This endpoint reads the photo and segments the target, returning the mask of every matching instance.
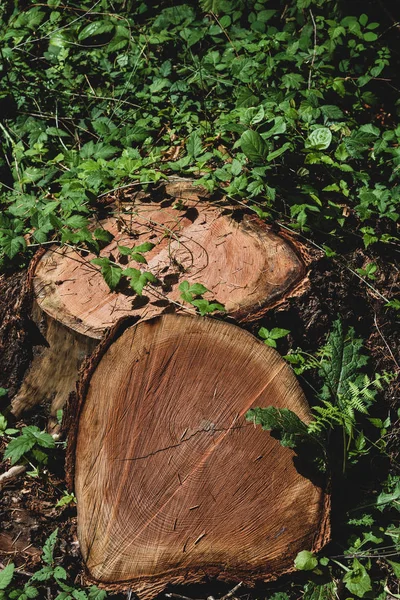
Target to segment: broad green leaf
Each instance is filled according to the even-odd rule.
[[[147,260],[146,259],[142,254],[138,253],[132,253],[131,258],[133,260],[139,263],[143,264],[147,264]]]
[[[85,217],[81,215],[72,215],[72,216],[65,219],[65,224],[72,228],[73,229],[79,229],[87,227],[88,223],[88,219]]]
[[[36,598],[39,596],[39,591],[34,587],[30,585],[25,585],[24,588],[24,594],[25,594],[27,598],[31,599]]]
[[[129,247],[118,245],[118,249],[119,253],[123,256],[130,256],[133,251],[133,249]]]
[[[109,264],[102,267],[101,271],[104,279],[111,291],[115,290],[115,289],[120,281],[122,275],[122,271],[121,267]]]
[[[192,158],[196,158],[200,156],[203,152],[202,143],[201,139],[198,133],[195,130],[190,136],[187,141],[186,148],[188,155]]]
[[[1,239],[0,243],[6,255],[11,259],[15,257],[19,252],[23,252],[26,247],[26,243],[25,239],[21,236],[17,236],[15,237],[9,237]]]
[[[144,253],[151,251],[155,246],[156,245],[150,242],[146,242],[138,246],[135,246],[133,249],[135,252]]]
[[[50,535],[46,540],[43,547],[43,551],[42,558],[43,562],[50,566],[53,562],[53,555],[56,543],[57,542],[58,528],[56,528]]]
[[[89,590],[88,599],[89,600],[105,600],[107,596],[107,593],[103,590],[101,590],[95,586],[91,586]]]
[[[29,438],[23,435],[16,438],[11,440],[8,444],[6,449],[4,453],[4,459],[10,459],[13,466],[26,452],[32,449],[36,442],[34,438]]]
[[[113,237],[114,237],[112,233],[106,230],[101,228],[98,228],[94,230],[93,234],[95,239],[101,241],[105,242],[109,242],[112,241]]]
[[[318,560],[317,559],[312,552],[311,552],[305,550],[298,553],[295,559],[295,566],[297,570],[302,570],[307,571],[312,570],[316,568],[318,564]]]
[[[358,597],[362,598],[366,593],[372,589],[371,580],[364,566],[355,558],[353,561],[351,570],[344,575],[343,580],[346,587],[350,592]]]
[[[330,146],[332,139],[332,135],[331,130],[325,127],[321,127],[313,130],[308,137],[306,141],[306,148],[311,148],[321,150],[326,150]]]
[[[195,295],[202,295],[208,291],[208,289],[203,285],[199,283],[196,283],[191,285],[189,291]]]
[[[9,563],[5,568],[0,571],[0,590],[4,590],[8,587],[11,582],[13,578],[14,570],[14,563]]]
[[[290,142],[286,142],[285,144],[276,150],[272,152],[270,152],[267,156],[267,161],[269,162],[274,160],[286,152],[291,146]]]
[[[243,152],[250,161],[256,163],[264,163],[268,150],[267,145],[259,133],[252,130],[247,130],[241,135],[240,142],[241,148]]]
[[[189,290],[190,286],[189,282],[187,281],[183,281],[179,286],[179,290],[182,292],[187,292]]]
[[[33,581],[47,581],[53,577],[53,567],[49,565],[48,565],[35,572],[31,579]]]
[[[388,559],[386,559],[387,561],[390,565],[392,569],[395,576],[396,576],[399,581],[400,579],[400,564],[399,562],[395,562]]]
[[[270,332],[270,337],[273,339],[278,339],[284,337],[290,333],[290,330],[282,329],[284,328],[273,328]]]
[[[78,36],[79,41],[82,41],[94,36],[99,35],[110,32],[114,29],[114,25],[112,23],[105,21],[95,21],[90,23],[81,30]]]

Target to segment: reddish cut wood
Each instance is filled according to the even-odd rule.
[[[35,274],[34,287],[38,305],[46,314],[79,333],[98,340],[119,318],[128,315],[148,318],[162,312],[160,301],[180,301],[179,284],[186,279],[191,283],[200,282],[210,290],[204,297],[218,300],[234,318],[240,321],[249,321],[259,318],[263,313],[289,296],[304,279],[306,268],[293,243],[273,232],[271,228],[254,216],[241,216],[237,220],[206,201],[201,201],[191,182],[184,181],[173,191],[167,187],[181,203],[181,209],[174,208],[173,203],[145,202],[129,203],[114,216],[101,222],[101,226],[112,233],[116,238],[101,252],[102,256],[112,256],[118,261],[117,244],[130,247],[150,241],[156,245],[146,256],[149,264],[141,270],[148,270],[158,277],[163,286],[145,288],[144,295],[149,301],[144,306],[130,293],[110,292],[97,266],[90,263],[94,255],[82,257],[81,253],[70,248],[49,250],[40,262]],[[126,266],[139,267],[133,262]]]
[[[74,430],[77,436],[75,453],[72,435],[69,452],[75,459],[75,488],[78,510],[78,537],[90,576],[108,587],[128,583],[141,597],[150,597],[163,589],[166,584],[202,580],[206,574],[223,580],[253,583],[258,579],[268,580],[292,569],[295,556],[300,549],[319,550],[329,537],[329,495],[297,471],[293,463],[293,451],[283,447],[268,433],[244,419],[250,407],[271,405],[289,408],[305,421],[311,417],[308,405],[293,373],[279,354],[236,326],[211,319],[177,315],[165,315],[127,328],[115,341],[108,340],[96,352],[78,387],[81,412]]]
[[[205,294],[206,299],[219,301],[238,322],[257,320],[268,310],[303,292],[309,283],[306,274],[308,257],[301,245],[283,232],[279,234],[253,215],[213,205],[203,189],[192,185],[193,181],[179,179],[167,182],[158,193],[161,199],[142,193],[140,199],[114,204],[112,216],[92,226],[106,228],[116,237],[100,254],[120,261],[117,245],[132,247],[150,241],[156,245],[146,256],[149,265],[134,263],[124,265],[151,271],[160,279],[160,284],[145,288],[143,298],[136,297],[128,285],[111,293],[98,268],[90,262],[94,255],[87,255],[68,247],[54,247],[47,251],[37,265],[33,281],[35,299],[33,317],[42,334],[42,341],[35,349],[34,358],[12,403],[12,410],[15,416],[39,403],[51,403],[52,426],[56,426],[56,414],[65,404],[70,392],[74,390],[80,364],[109,328],[121,317],[131,315],[141,319],[148,319],[169,309],[174,302],[175,309],[182,310],[179,284],[185,280],[204,284],[210,291]],[[194,312],[194,307],[186,303],[184,310]]]

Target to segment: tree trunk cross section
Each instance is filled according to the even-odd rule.
[[[271,579],[291,570],[297,552],[304,549],[319,551],[329,537],[329,495],[297,471],[293,463],[294,451],[283,447],[268,433],[246,421],[245,414],[250,407],[273,405],[279,408],[290,408],[306,421],[310,419],[309,407],[292,371],[278,353],[238,327],[212,319],[177,315],[164,315],[127,328],[111,342],[95,351],[95,366],[83,373],[78,389],[78,420],[75,426],[76,446],[72,440],[69,451],[75,465],[75,491],[78,503],[78,533],[82,551],[90,577],[108,587],[129,585],[140,597],[151,597],[170,583],[201,581],[207,575],[230,581],[254,582]]]

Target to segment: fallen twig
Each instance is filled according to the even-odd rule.
[[[0,475],[0,485],[4,484],[16,478],[22,474],[25,473],[27,467],[24,465],[16,465],[12,467],[7,471]]]

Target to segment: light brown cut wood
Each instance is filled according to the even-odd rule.
[[[180,306],[179,284],[185,280],[204,284],[210,290],[204,297],[210,300],[215,299],[224,304],[230,316],[240,322],[256,320],[267,311],[303,290],[308,281],[306,275],[307,267],[302,255],[302,247],[284,234],[276,234],[272,228],[252,215],[213,205],[202,188],[195,187],[191,180],[176,179],[165,184],[156,198],[142,193],[139,200],[131,199],[125,203],[117,202],[112,215],[92,227],[103,227],[115,235],[114,240],[101,252],[101,256],[111,256],[113,260],[120,261],[117,245],[132,247],[150,241],[156,245],[147,255],[148,266],[132,262],[123,266],[141,267],[159,277],[160,284],[145,288],[143,298],[138,298],[128,286],[111,293],[100,272],[100,267],[90,264],[95,255],[80,252],[69,247],[60,248],[55,246],[46,252],[37,265],[33,282],[35,301],[34,319],[43,334],[42,343],[38,345],[34,360],[12,404],[12,412],[17,416],[39,403],[50,402],[53,421],[57,410],[64,406],[70,392],[74,390],[80,364],[84,356],[92,351],[107,329],[123,316],[132,315],[140,319],[151,318],[174,306],[178,310],[195,311],[191,305]]]
[[[272,405],[291,409],[306,421],[310,418],[309,407],[292,371],[279,354],[236,326],[211,319],[177,315],[164,315],[126,328],[105,341],[92,358],[78,386],[78,417],[70,438],[69,455],[75,465],[75,489],[78,505],[78,537],[90,576],[107,587],[126,584],[142,597],[149,598],[170,583],[201,581],[206,575],[251,584],[258,580],[269,580],[291,570],[297,552],[304,549],[318,551],[329,538],[329,494],[297,471],[293,463],[294,451],[283,447],[269,434],[244,419],[250,407]]]

